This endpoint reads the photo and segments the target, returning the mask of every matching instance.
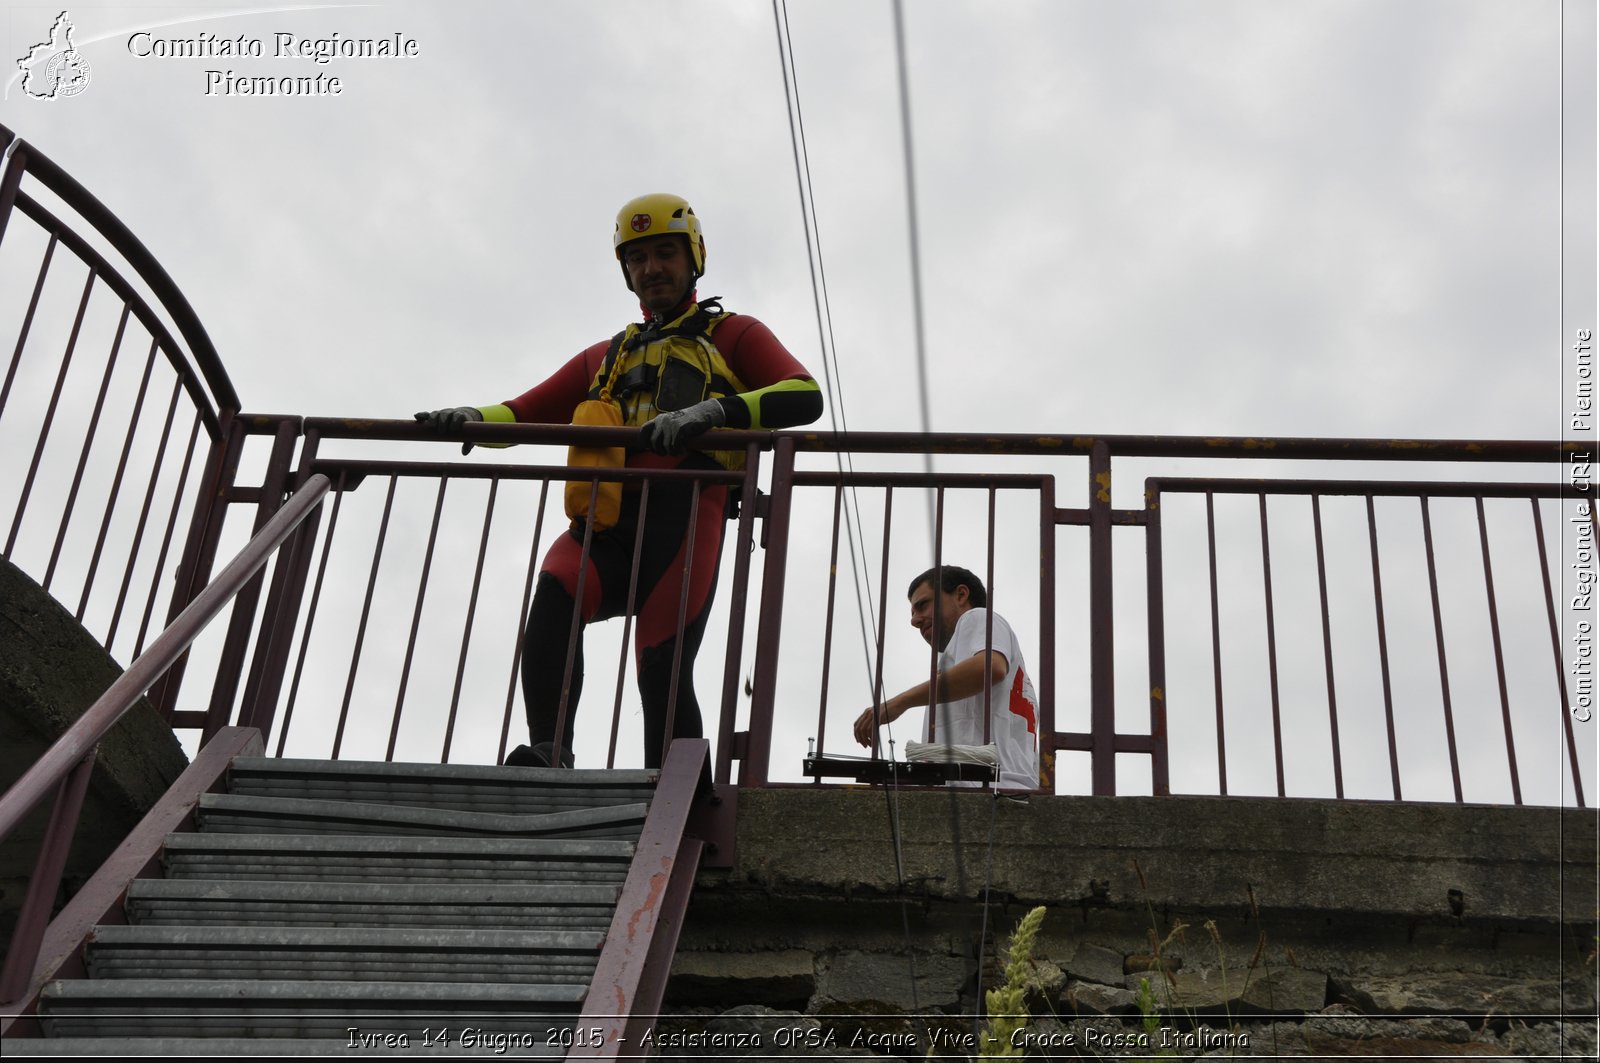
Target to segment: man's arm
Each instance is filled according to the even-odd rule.
[[[781,343],[765,324],[747,315],[735,314],[718,325],[712,339],[731,367],[750,390],[716,400],[726,414],[723,426],[732,429],[779,429],[811,423],[821,415],[823,404],[819,387],[807,370]]]
[[[859,744],[870,747],[874,729],[878,724],[892,722],[911,709],[928,705],[930,682],[923,682],[888,699],[879,706],[875,721],[873,708],[866,709],[854,723],[854,735]],[[935,703],[953,701],[980,693],[985,685],[984,653],[980,651],[938,674]],[[990,651],[987,683],[991,685],[1003,681],[1009,669],[1006,657],[997,651]]]

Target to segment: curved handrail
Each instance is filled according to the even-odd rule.
[[[84,712],[0,799],[0,841],[4,841],[39,801],[54,790],[72,769],[139,700],[150,687],[177,661],[198,636],[321,502],[331,487],[328,477],[313,474],[228,565],[96,701]]]
[[[193,308],[171,277],[141,241],[94,195],[29,141],[22,141],[21,149],[25,154],[24,169],[62,199],[109,242],[147,284],[169,314],[186,343],[218,407],[238,411],[238,396],[211,340]],[[11,129],[0,124],[0,144],[10,145],[19,139]]]

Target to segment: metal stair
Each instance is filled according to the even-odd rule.
[[[633,869],[661,773],[299,760],[239,757],[229,767],[227,793],[203,794],[195,810],[196,832],[169,834],[160,859],[164,877],[133,880],[122,903],[127,925],[99,925],[85,944],[86,979],[50,981],[40,992],[36,1011],[43,1038],[8,1038],[3,1054],[331,1054],[349,1051],[566,1055],[609,935],[629,954],[661,956],[648,933],[634,941],[638,917],[618,912],[631,873],[661,878],[660,849],[690,857],[673,878],[684,897],[700,845],[682,838],[683,808],[658,820],[651,868]],[[628,942],[611,928],[626,924]]]

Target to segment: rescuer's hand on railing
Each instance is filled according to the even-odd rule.
[[[414,416],[416,420],[435,430],[457,429],[469,421],[480,421],[484,419],[481,411],[474,407],[461,406],[430,411],[417,412]]]
[[[642,427],[640,436],[642,444],[658,454],[679,454],[684,452],[690,442],[711,428],[721,427],[726,424],[726,413],[718,399],[708,399],[684,409],[660,414]]]
[[[482,422],[484,418],[480,410],[474,407],[462,406],[429,411],[418,411],[414,416],[417,421],[434,430],[453,430],[458,429],[468,422]],[[462,445],[462,455],[468,454],[474,445],[465,441]]]

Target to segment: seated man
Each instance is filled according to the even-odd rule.
[[[1026,671],[1018,641],[1006,621],[986,608],[986,593],[980,578],[962,567],[942,566],[919,574],[910,585],[911,622],[940,654],[936,696],[931,697],[928,681],[911,688],[860,714],[853,727],[858,743],[870,747],[875,727],[898,718],[908,710],[933,703],[932,741],[942,745],[981,745],[992,742],[998,751],[997,789],[1036,790],[1040,784],[1037,733],[1037,697]],[[985,693],[989,702],[989,734],[985,735]]]

